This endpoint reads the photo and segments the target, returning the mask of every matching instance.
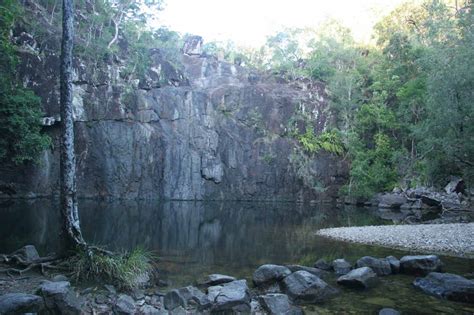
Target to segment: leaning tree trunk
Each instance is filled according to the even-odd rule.
[[[60,109],[61,119],[60,170],[61,202],[62,231],[61,240],[62,245],[61,248],[63,256],[76,247],[86,245],[81,233],[76,194],[76,169],[74,143],[74,128],[72,98],[72,77],[73,73],[72,62],[72,56],[74,29],[73,20],[73,0],[63,0],[63,28],[61,51],[60,80]]]

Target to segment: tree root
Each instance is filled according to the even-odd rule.
[[[62,270],[64,269],[53,265],[52,264],[51,262],[39,262],[37,263],[33,263],[29,264],[24,268],[23,269],[15,268],[11,267],[11,268],[0,269],[0,272],[3,273],[7,274],[8,276],[12,278],[13,277],[12,273],[15,273],[21,276],[25,273],[36,268],[40,269],[42,275],[46,275],[46,269],[51,269],[56,270],[60,269]]]
[[[56,270],[72,276],[74,273],[73,269],[74,261],[74,257],[77,257],[77,254],[72,254],[69,256],[60,256],[54,255],[42,257],[28,263],[23,257],[14,253],[9,255],[1,254],[0,257],[0,264],[8,266],[7,268],[0,268],[0,274],[6,274],[10,279],[14,278],[16,280],[24,274],[30,271],[35,270],[40,271],[43,276],[47,276],[47,270]],[[80,245],[79,250],[84,251],[89,257],[97,253],[106,256],[112,256],[116,255],[114,252],[95,246],[84,244]],[[20,279],[26,278],[24,276]]]
[[[0,263],[8,265],[13,267],[6,268],[0,269],[0,273],[5,273],[11,278],[13,278],[13,274],[17,274],[21,276],[25,273],[34,269],[39,269],[42,275],[46,275],[46,269],[59,270],[68,270],[65,268],[54,264],[62,259],[56,255],[41,257],[31,262],[28,262],[19,255],[14,253],[9,255],[0,254]]]

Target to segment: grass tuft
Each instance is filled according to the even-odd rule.
[[[149,278],[153,270],[153,262],[155,258],[153,254],[141,248],[137,248],[130,252],[120,253],[111,255],[96,251],[88,251],[80,250],[71,260],[71,265],[73,269],[73,277],[77,280],[106,280],[123,289],[132,289],[137,287],[143,283],[143,279]]]

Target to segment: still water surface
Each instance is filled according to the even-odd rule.
[[[391,254],[400,257],[407,253],[373,246],[364,246],[329,240],[313,235],[317,229],[328,227],[385,224],[392,224],[391,220],[382,219],[375,210],[348,207],[337,209],[333,206],[309,205],[289,203],[233,202],[137,201],[107,201],[81,200],[79,206],[84,237],[90,242],[116,250],[125,250],[140,246],[155,251],[159,258],[158,266],[171,288],[192,284],[203,276],[210,273],[222,273],[250,280],[254,269],[263,263],[312,265],[317,258],[325,258],[329,260],[343,257],[353,262],[364,255],[383,257]],[[421,293],[410,287],[414,277],[398,275],[381,278],[378,287],[368,291],[356,291],[344,289],[340,296],[322,305],[306,307],[306,312],[333,313],[376,313],[381,307],[392,307],[408,313],[426,314],[439,313],[474,313],[474,307],[466,304],[441,301]],[[0,252],[10,252],[26,244],[34,244],[42,255],[55,251],[58,244],[59,220],[57,203],[47,200],[18,201],[0,206]],[[456,258],[443,257],[447,271],[467,275],[474,271],[474,261]],[[333,278],[328,281],[335,285]]]

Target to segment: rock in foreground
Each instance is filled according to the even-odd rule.
[[[431,272],[441,271],[442,263],[438,256],[434,255],[420,255],[416,256],[405,256],[400,259],[400,272],[407,274],[421,274],[425,275]]]
[[[349,287],[366,289],[372,287],[376,284],[377,280],[377,275],[371,268],[367,267],[362,267],[350,271],[349,273],[338,278],[337,281],[338,284],[347,286]]]
[[[212,304],[211,312],[235,312],[250,313],[250,302],[251,300],[246,280],[237,280],[225,284],[221,286],[214,286],[209,288],[208,297]]]
[[[392,272],[392,268],[390,263],[388,259],[380,259],[369,256],[365,256],[361,258],[355,263],[358,268],[363,267],[370,267],[378,276],[382,276],[391,274]]]
[[[327,271],[330,271],[332,268],[331,264],[327,262],[323,259],[318,259],[314,264],[314,268],[316,268]]]
[[[207,296],[201,291],[197,288],[192,286],[188,286],[177,289],[175,289],[167,293],[164,298],[164,302],[165,308],[169,310],[173,310],[181,306],[181,307],[186,308],[190,302],[197,305],[199,310],[206,309],[210,307],[210,302]]]
[[[82,303],[71,288],[70,283],[65,281],[54,282],[46,281],[42,283],[36,293],[44,298],[45,306],[48,310],[61,314],[81,314],[81,309]]]
[[[397,274],[395,273],[399,273],[400,269],[400,262],[396,257],[392,256],[387,256],[386,259],[389,263],[390,264],[392,273]]]
[[[44,306],[43,299],[39,296],[30,294],[18,293],[9,293],[0,296],[0,314],[13,314],[32,313],[36,313],[42,310]]]
[[[474,303],[474,281],[470,280],[458,275],[446,273],[431,272],[424,278],[418,278],[413,282],[414,286],[421,289],[426,293],[434,296],[440,298],[459,302]]]
[[[134,299],[128,295],[124,294],[120,294],[116,302],[114,309],[115,309],[115,313],[120,314],[134,314],[136,310],[135,303]]]
[[[332,262],[332,267],[337,275],[343,275],[348,273],[351,269],[352,268],[350,263],[344,259],[337,259]]]
[[[263,284],[282,280],[285,277],[291,273],[290,269],[286,267],[278,265],[266,264],[261,266],[254,272],[253,277],[253,281],[256,286],[259,286]]]
[[[295,303],[300,304],[315,303],[324,301],[333,297],[338,291],[316,276],[304,270],[295,272],[283,279],[283,285],[286,293]]]
[[[303,314],[301,310],[297,307],[291,305],[287,295],[281,294],[275,293],[277,294],[268,294],[259,296],[259,300],[260,304],[265,311],[272,315],[276,315],[283,314],[287,315],[292,314],[294,315],[299,314]]]

